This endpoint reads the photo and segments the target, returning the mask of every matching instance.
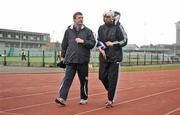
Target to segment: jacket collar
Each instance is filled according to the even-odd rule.
[[[74,24],[72,24],[68,27],[71,29],[73,29]],[[81,30],[85,28],[85,25],[82,25],[81,28]]]

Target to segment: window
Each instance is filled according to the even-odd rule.
[[[44,35],[43,37],[43,41],[50,41],[49,36],[48,35]]]
[[[15,35],[15,38],[18,39],[19,39],[19,35]]]
[[[18,48],[18,44],[15,44],[15,48]]]
[[[14,44],[12,43],[11,42],[10,47],[14,47]]]
[[[44,38],[44,42],[45,41],[48,39]]]
[[[40,41],[40,37],[37,37],[37,40]]]
[[[5,46],[6,47],[10,47],[10,43],[6,43]]]
[[[11,34],[9,34],[8,33],[7,38],[11,38]]]
[[[24,36],[23,35],[23,39],[26,39],[28,37]]]
[[[31,39],[29,40],[34,40],[33,36],[28,37]]]
[[[4,34],[0,33],[0,37],[3,37],[3,35]]]

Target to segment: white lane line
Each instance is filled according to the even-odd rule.
[[[1,112],[6,112],[18,110],[22,109],[35,107],[49,104],[56,103],[54,102],[47,102],[45,103],[37,104],[26,106],[16,108],[12,109],[8,109]]]
[[[39,93],[29,94],[17,96],[9,97],[0,98],[0,100],[4,100],[18,98],[26,97],[33,96],[40,95],[52,93],[57,93],[57,91],[51,91],[47,92]]]
[[[52,102],[48,102],[39,104],[30,105],[16,108],[10,109],[8,109],[1,112],[6,112],[18,110],[22,109],[35,107],[45,105],[51,104],[56,102],[52,101],[54,102],[50,101]],[[108,93],[106,92],[100,92],[102,93],[98,93],[89,95],[89,97],[100,95]],[[120,91],[124,91],[134,89],[134,87],[129,87],[131,88],[123,89],[118,90]],[[68,99],[69,100],[74,100],[79,99],[79,97],[76,97]]]
[[[20,98],[25,97],[34,96],[46,94],[53,93],[57,93],[57,91],[51,91],[47,92],[37,93],[24,95],[16,96],[8,97],[0,98],[0,100],[5,100],[9,99]],[[121,89],[119,90],[124,90],[122,89]],[[130,88],[132,88],[131,86]],[[128,89],[128,88],[127,87],[127,89]]]
[[[137,98],[125,101],[122,101],[124,102],[114,104],[114,106],[115,106],[128,103],[136,101],[147,98],[155,96],[166,93],[172,92],[180,89],[180,87],[178,88],[172,89],[165,91],[157,93],[151,94],[152,95],[148,95],[141,97]],[[106,107],[102,107],[98,108],[87,111],[81,112],[73,115],[80,115],[92,112],[104,109]]]
[[[175,109],[171,111],[168,111],[170,112],[163,114],[165,115],[169,115],[175,112],[180,111],[180,108],[176,108],[178,109]]]
[[[0,113],[2,113],[8,115],[22,115],[24,114],[14,113],[6,112],[0,111]]]
[[[0,93],[4,93],[16,90],[30,90],[35,89],[40,86],[35,87],[31,86],[29,87],[20,88],[16,88],[2,89],[0,92]],[[53,85],[50,85],[46,86],[41,86],[41,88],[48,88],[52,86]]]

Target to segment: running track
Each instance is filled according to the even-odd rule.
[[[106,92],[100,81],[98,79],[98,73],[89,73],[89,99],[87,105],[79,105],[79,84],[78,77],[76,76],[70,90],[66,108],[56,104],[54,101],[58,94],[58,90],[59,84],[62,80],[64,73],[40,73],[24,74],[16,73],[14,74],[0,73],[0,115],[180,115],[180,69],[175,70],[158,71],[138,72],[125,72],[121,73],[120,86],[118,90],[118,96],[113,108],[107,109],[103,106],[106,101]]]

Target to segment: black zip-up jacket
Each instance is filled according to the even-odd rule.
[[[64,64],[75,63],[81,64],[86,63],[88,63],[90,58],[90,49],[92,49],[95,45],[96,42],[93,34],[91,30],[85,26],[83,25],[79,31],[76,30],[73,25],[70,25],[65,32],[64,37],[62,42],[62,46],[61,57],[65,58],[64,62],[66,63]],[[84,40],[84,43],[82,44],[77,44],[75,40],[75,38],[79,37]]]
[[[113,42],[114,45],[109,47],[108,50],[105,51],[107,58],[107,60],[104,60],[102,56],[100,54],[100,61],[115,62],[121,62],[123,58],[122,46],[123,48],[126,44],[127,46],[127,35],[122,26],[119,22],[117,25],[110,25],[104,24],[99,27],[98,34],[98,41],[101,41],[105,43],[105,42],[109,41]]]

